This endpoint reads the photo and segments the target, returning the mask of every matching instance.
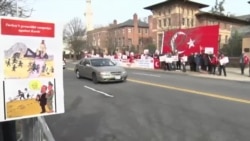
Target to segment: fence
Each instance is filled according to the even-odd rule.
[[[17,132],[17,141],[55,141],[55,140],[44,118],[45,117],[39,117],[35,118],[32,118],[20,120],[16,122]]]

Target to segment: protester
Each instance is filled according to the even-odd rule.
[[[225,57],[224,54],[220,54],[219,57],[220,62],[219,65],[219,76],[221,76],[222,70],[225,77],[226,75],[227,77],[226,70],[226,65],[225,67],[226,64],[220,61]]]
[[[244,53],[243,52],[240,58],[240,62],[241,74],[244,75],[244,72],[245,68],[249,63],[249,57]]]

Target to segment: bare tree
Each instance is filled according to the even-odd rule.
[[[82,51],[83,49],[87,48],[86,41],[84,38],[84,37],[86,34],[86,30],[83,25],[83,23],[80,18],[74,17],[69,23],[68,22],[64,28],[63,33],[63,37],[64,43],[65,41],[74,52],[74,58],[77,59],[77,55],[79,55]]]
[[[27,4],[27,1],[25,0],[0,0],[0,15],[3,16],[14,16],[26,18],[31,16],[32,12],[34,11],[32,7],[31,9]],[[16,3],[18,2],[19,4]]]
[[[225,0],[223,0],[219,2],[217,1],[219,0],[216,0],[215,3],[215,4],[210,11],[212,13],[220,15],[225,15],[224,12],[225,10],[224,6]]]

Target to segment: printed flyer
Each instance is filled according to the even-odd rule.
[[[62,37],[62,32],[63,30],[61,25],[54,22],[40,21],[15,18],[11,18],[1,17],[0,42],[1,40],[0,56],[2,61],[0,64],[0,79],[2,83],[0,87],[2,91],[0,98],[0,121],[5,121],[25,118],[48,115],[55,114],[64,113],[64,94],[63,87],[62,48],[63,44]]]

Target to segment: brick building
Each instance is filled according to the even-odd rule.
[[[187,0],[167,0],[162,2],[143,8],[149,10],[153,13],[153,17],[152,21],[156,21],[156,25],[154,25],[152,30],[153,32],[152,34],[156,41],[155,44],[156,44],[158,49],[160,49],[162,44],[162,40],[163,32],[172,29],[190,28],[192,27],[208,25],[213,25],[218,24],[220,27],[219,31],[218,44],[221,48],[225,44],[227,44],[229,37],[230,39],[232,29],[236,29],[240,27],[245,26],[250,24],[250,22],[246,20],[234,17],[224,16],[225,15],[214,14],[207,12],[202,12],[201,9],[204,8],[208,7],[208,5]]]
[[[101,28],[97,28],[87,32],[87,44],[90,50],[94,50],[96,52],[103,52],[103,53],[107,52],[108,42],[108,37],[109,27],[99,27]]]
[[[133,50],[141,52],[145,47],[150,40],[152,30],[152,20],[152,16],[148,16],[148,21],[142,21],[138,18],[137,14],[134,14],[132,19],[130,19],[122,23],[117,24],[117,20],[114,20],[113,23],[106,27],[97,28],[91,31],[87,32],[87,38],[88,46],[91,48],[96,50],[96,52],[101,52],[107,54],[111,54],[116,51],[126,51]]]

